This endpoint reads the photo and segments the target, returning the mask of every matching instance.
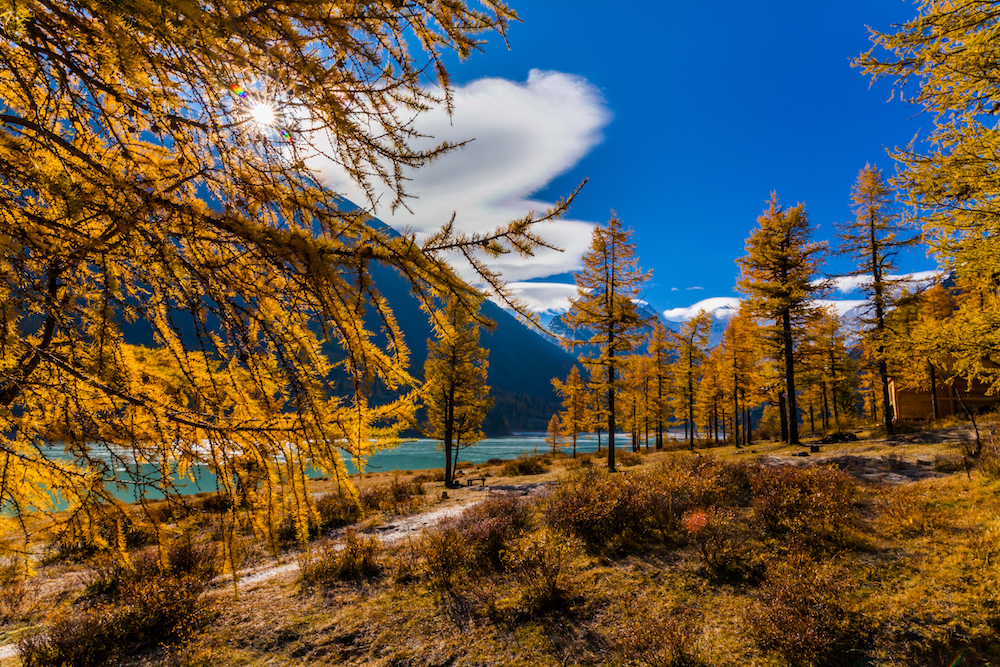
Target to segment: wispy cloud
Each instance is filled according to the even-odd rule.
[[[863,276],[844,276],[831,279],[833,290],[842,294],[851,294],[857,292],[863,288],[872,284],[873,278],[869,275]],[[924,286],[934,281],[941,275],[941,271],[932,270],[896,275],[886,275],[885,278],[890,281],[905,283],[911,287]]]
[[[700,286],[693,286],[691,287],[684,288],[688,291],[697,290],[704,290],[704,288]]]
[[[683,322],[691,319],[703,310],[710,313],[716,318],[725,318],[735,313],[740,304],[740,299],[736,297],[714,297],[704,299],[690,306],[665,310],[662,314],[665,320],[675,322]]]
[[[454,89],[454,115],[450,118],[440,108],[421,115],[416,122],[417,130],[434,138],[415,142],[418,147],[430,147],[444,140],[459,141],[474,139],[462,149],[446,155],[427,167],[406,172],[408,192],[415,197],[406,202],[411,211],[397,209],[394,214],[388,209],[393,195],[382,187],[376,216],[398,229],[409,228],[422,233],[436,231],[456,213],[455,227],[463,232],[489,230],[531,212],[548,208],[553,202],[538,201],[530,196],[578,163],[603,137],[602,131],[612,116],[600,91],[584,78],[558,72],[532,70],[524,83],[496,78],[481,79]],[[566,219],[549,223],[538,230],[548,240],[566,252],[542,251],[529,261],[518,257],[502,257],[489,263],[512,282],[580,269],[580,260],[590,243],[592,222]],[[319,166],[328,184],[356,203],[364,205],[365,197],[340,169],[329,163]]]
[[[564,312],[570,308],[570,298],[575,297],[577,293],[576,285],[561,283],[524,282],[509,283],[508,287],[529,304],[529,309],[534,312]]]
[[[867,300],[817,300],[812,303],[821,307],[832,308],[836,314],[842,317],[847,316],[856,316],[867,304]]]

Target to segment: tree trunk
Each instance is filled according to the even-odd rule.
[[[608,438],[609,446],[607,463],[609,472],[615,472],[615,395],[614,386],[615,380],[613,331],[609,331],[609,335],[608,352],[609,356],[608,371]]]
[[[449,388],[447,407],[447,414],[444,437],[444,443],[446,460],[445,475],[445,486],[449,488],[453,485],[453,480],[454,470],[452,464],[452,446],[454,431],[454,403],[455,387],[453,381]]]
[[[657,403],[657,418],[656,441],[656,450],[662,450],[664,445],[663,438],[663,407],[662,384],[662,379],[658,376],[662,371],[658,364],[657,390],[658,394]]]
[[[876,314],[876,357],[882,393],[883,424],[887,435],[893,435],[893,411],[889,397],[887,365],[885,358],[884,337],[886,329],[884,318],[884,289],[878,252],[878,244],[875,234],[875,214],[872,210],[869,220],[870,242],[872,254],[873,282],[873,298]]]
[[[824,416],[822,420],[824,428],[829,428],[829,417],[830,413],[829,408],[828,397],[826,383],[823,383],[822,387],[823,409],[822,415]]]
[[[811,433],[815,433],[814,410],[813,402],[810,402],[809,406],[810,424]]]
[[[693,373],[693,340],[688,349],[688,354],[689,358],[688,363],[688,420],[690,424],[689,435],[689,446],[693,452],[695,448],[694,435],[694,414]]]
[[[780,438],[781,442],[789,442],[789,431],[787,418],[785,392],[778,392],[778,405],[780,428]]]
[[[892,435],[894,426],[894,411],[890,399],[888,380],[887,364],[884,359],[879,361],[878,365],[882,392],[883,420],[887,435]]]
[[[937,421],[940,417],[937,392],[936,369],[932,363],[928,362],[931,387],[932,409],[933,419]]]
[[[733,411],[734,425],[733,432],[735,445],[737,448],[741,446],[740,433],[740,407],[738,385],[737,381],[738,377],[734,371],[734,386],[733,403],[734,413]]]
[[[786,309],[782,315],[782,329],[784,345],[787,412],[788,416],[788,443],[794,445],[799,445],[799,441],[797,417],[797,405],[794,372],[793,344],[790,312]]]

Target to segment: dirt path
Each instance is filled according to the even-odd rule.
[[[478,489],[474,487],[470,489],[474,495],[466,495],[462,499],[430,511],[397,518],[393,521],[361,530],[362,534],[375,537],[385,544],[392,544],[419,536],[422,531],[435,526],[447,519],[458,516],[471,507],[483,501],[488,493],[513,493],[524,496],[536,496],[545,492],[552,482],[527,482],[518,484],[500,485]],[[298,570],[300,551],[284,555],[283,561],[260,567],[240,571],[237,585],[239,589],[246,589]],[[226,575],[216,579],[212,584],[216,587],[231,585],[232,576]],[[344,528],[329,535],[334,538],[343,534]]]

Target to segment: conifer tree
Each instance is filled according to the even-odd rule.
[[[483,439],[481,424],[492,403],[487,383],[488,363],[488,351],[479,346],[479,324],[467,305],[453,295],[447,299],[444,309],[434,320],[435,337],[428,340],[428,351],[424,369],[423,395],[427,413],[427,424],[425,429],[427,436],[441,441],[445,454],[445,486],[454,486],[454,462],[461,447],[469,447]]]
[[[577,295],[571,302],[571,307],[564,320],[572,328],[586,327],[594,333],[587,342],[569,341],[568,346],[588,345],[595,346],[599,349],[597,356],[583,360],[600,379],[602,391],[606,397],[608,440],[608,469],[615,471],[615,433],[617,375],[624,362],[624,355],[633,350],[640,340],[640,329],[647,320],[636,306],[643,285],[651,273],[639,270],[634,244],[630,243],[631,231],[624,228],[617,216],[613,215],[606,225],[597,224],[594,229],[590,249],[583,257],[584,269],[576,275]]]
[[[544,243],[531,229],[540,216],[529,216],[494,232],[466,236],[449,226],[423,240],[378,229],[364,210],[348,212],[339,194],[324,185],[323,167],[334,163],[374,197],[376,182],[387,182],[396,204],[405,202],[404,175],[454,147],[415,148],[414,118],[425,108],[451,105],[445,52],[465,57],[477,49],[484,31],[503,32],[515,15],[501,1],[485,0],[478,11],[461,2],[242,2],[57,1],[7,4],[0,25],[0,320],[0,442],[10,465],[0,484],[4,523],[29,507],[54,510],[57,493],[77,518],[119,505],[112,491],[122,461],[147,461],[162,468],[159,475],[132,474],[140,496],[153,487],[174,497],[169,481],[201,464],[214,469],[225,493],[236,493],[238,478],[264,531],[292,504],[301,536],[309,514],[304,471],[315,466],[350,491],[343,453],[361,463],[413,419],[414,400],[407,348],[389,305],[372,282],[370,269],[378,264],[402,274],[429,310],[436,292],[476,298],[447,257],[526,253]],[[43,443],[56,432],[65,446],[62,458],[50,457]],[[502,291],[498,276],[474,258],[484,282]],[[259,485],[241,472],[252,467],[268,481]],[[116,462],[101,454],[124,449],[129,454]],[[394,398],[373,402],[373,385]]]
[[[550,448],[552,456],[555,457],[562,443],[563,427],[558,413],[554,413],[550,419],[547,429],[545,441]]]
[[[562,411],[560,415],[563,435],[571,439],[573,450],[573,458],[576,458],[577,436],[587,430],[587,387],[580,374],[578,367],[574,365],[565,383],[555,379],[551,380],[558,395],[563,398]]]
[[[921,238],[901,223],[899,215],[893,209],[893,192],[878,169],[868,163],[859,173],[852,192],[856,219],[852,222],[836,225],[840,239],[839,252],[852,257],[858,263],[855,271],[847,275],[871,278],[861,283],[861,290],[868,295],[871,312],[865,320],[866,328],[864,334],[878,371],[881,389],[883,424],[887,434],[893,434],[893,418],[889,398],[889,383],[886,348],[888,333],[886,325],[886,313],[893,308],[900,290],[900,281],[890,278],[890,272],[895,269],[895,258],[900,250],[914,246]]]
[[[805,208],[802,203],[788,210],[779,205],[776,193],[772,193],[768,206],[758,218],[758,227],[746,241],[747,255],[737,260],[742,272],[737,286],[747,297],[748,307],[758,316],[773,323],[784,368],[784,398],[789,444],[799,444],[794,362],[795,358],[795,338],[793,330],[808,310],[810,302],[825,286],[817,280],[818,268],[826,249],[825,243],[810,241],[811,230]]]
[[[940,343],[954,358],[954,371],[967,379],[980,379],[1000,389],[1000,375],[994,362],[1000,345],[1000,298],[995,287],[1000,281],[1000,181],[997,177],[1000,139],[994,124],[1000,107],[1000,91],[995,84],[1000,68],[996,55],[996,26],[1000,16],[1000,6],[988,1],[950,2],[930,1],[919,4],[919,15],[890,32],[871,32],[874,47],[855,62],[874,79],[893,79],[903,99],[924,109],[935,121],[923,141],[892,152],[902,168],[895,181],[923,225],[924,235],[942,267],[952,271],[956,285],[956,310],[947,326],[942,327]]]
[[[651,384],[653,419],[655,426],[655,445],[657,450],[663,449],[664,444],[663,436],[665,424],[669,424],[668,413],[670,405],[670,395],[672,390],[671,361],[676,352],[676,340],[659,320],[654,326],[648,345],[648,353],[651,363]]]
[[[757,397],[759,369],[763,361],[763,351],[761,341],[762,334],[751,313],[741,304],[740,310],[729,318],[720,347],[724,350],[724,386],[730,397],[734,421],[733,426],[734,444],[739,447],[749,443],[749,411],[751,406],[756,404]]]
[[[678,379],[677,389],[683,403],[688,426],[688,442],[691,450],[695,449],[695,406],[697,398],[697,385],[700,379],[700,372],[708,342],[708,334],[712,319],[711,314],[703,310],[685,323],[676,338],[678,342],[678,355],[675,364],[675,374]]]

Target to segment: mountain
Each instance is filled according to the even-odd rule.
[[[489,351],[488,381],[494,400],[494,408],[487,417],[484,427],[491,436],[517,431],[544,431],[552,414],[559,409],[560,402],[551,385],[551,378],[565,378],[576,361],[574,357],[543,337],[491,302],[484,302],[481,312],[496,323],[494,330],[481,332],[481,345]],[[411,352],[411,372],[421,379],[427,352],[427,340],[433,335],[431,326],[406,280],[388,267],[373,267],[372,274],[375,284],[391,306]]]

